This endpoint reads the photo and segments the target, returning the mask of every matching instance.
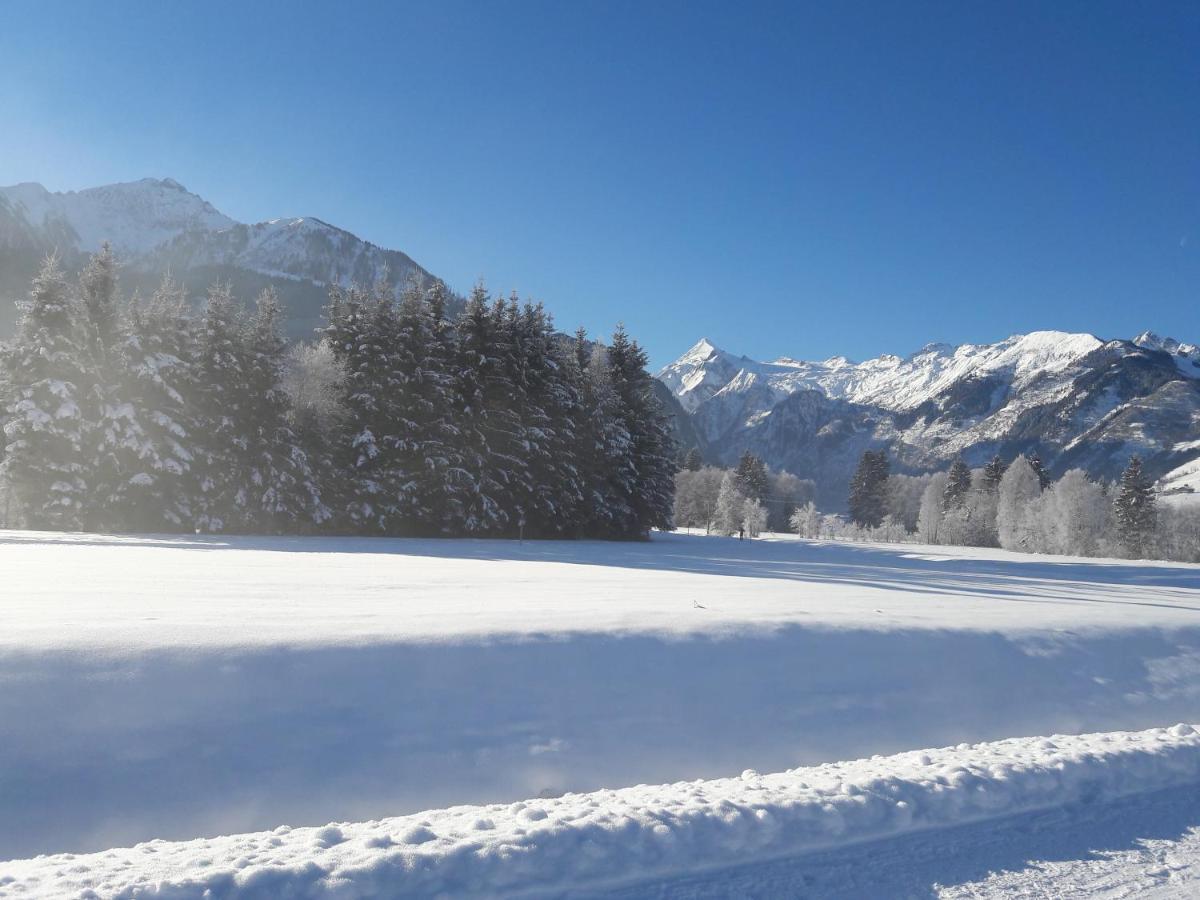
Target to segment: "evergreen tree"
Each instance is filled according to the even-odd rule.
[[[664,415],[651,387],[651,377],[646,370],[647,358],[641,347],[630,339],[622,326],[618,326],[608,350],[608,355],[613,385],[619,400],[631,442],[634,484],[628,500],[633,516],[624,537],[645,537],[651,528],[670,528],[674,502],[674,443],[668,418]]]
[[[1041,491],[1045,491],[1051,485],[1051,479],[1038,453],[1035,450],[1028,459],[1029,464],[1033,469],[1037,476]]]
[[[456,448],[464,473],[460,517],[454,524],[454,531],[470,533],[499,532],[510,522],[508,509],[511,459],[508,455],[515,439],[511,411],[504,408],[511,400],[511,387],[497,355],[498,341],[486,291],[482,285],[476,285],[457,324],[456,356],[454,362],[456,416],[460,424],[459,440]]]
[[[239,531],[250,527],[249,462],[247,458],[247,436],[241,432],[248,402],[247,367],[243,337],[244,316],[226,285],[215,285],[210,289],[202,319],[196,359],[197,397],[195,408],[197,437],[193,471],[196,482],[194,509],[197,529],[207,532]]]
[[[872,451],[868,450],[863,453],[855,473],[850,482],[849,511],[852,522],[861,527],[875,528],[881,525],[887,512],[887,485],[890,467],[884,450]]]
[[[971,470],[959,456],[954,462],[949,471],[946,485],[943,496],[943,510],[947,511],[962,507],[971,488]]]
[[[693,447],[688,449],[681,462],[681,468],[688,471],[699,471],[703,466],[703,460],[697,447]]]
[[[993,493],[998,492],[1001,480],[1007,467],[997,454],[984,466],[983,477],[984,488]]]
[[[735,474],[739,489],[744,496],[760,503],[768,494],[768,475],[766,467],[762,460],[747,450],[741,455]]]
[[[190,404],[196,397],[195,369],[196,335],[182,289],[166,278],[147,304],[132,303],[119,342],[110,354],[115,391],[124,401],[109,408],[110,449],[118,476],[98,498],[98,504],[107,511],[111,527],[147,531],[191,529],[194,515],[189,476],[194,458],[192,445],[197,437]]]
[[[48,257],[34,281],[30,300],[23,314],[11,351],[5,355],[9,395],[5,425],[6,451],[0,472],[10,486],[30,527],[75,531],[83,526],[90,497],[91,461],[88,456],[91,434],[84,413],[86,387],[94,383],[94,372],[89,370],[85,336],[78,302],[70,293],[56,256]]]
[[[629,499],[636,485],[632,440],[622,413],[620,400],[613,385],[607,350],[599,344],[592,345],[581,328],[573,344],[572,374],[578,379],[581,413],[576,433],[574,457],[579,474],[582,498],[574,518],[577,533],[608,537],[619,537],[627,531],[634,515]]]
[[[1152,482],[1144,476],[1140,456],[1134,455],[1122,475],[1119,488],[1113,503],[1113,514],[1116,525],[1118,540],[1133,558],[1142,558],[1151,551],[1157,523],[1156,508],[1156,498]]]
[[[238,405],[237,431],[241,437],[245,471],[244,521],[247,527],[258,533],[291,533],[308,530],[330,518],[331,514],[322,500],[320,486],[291,423],[291,402],[283,387],[286,344],[280,332],[281,307],[274,290],[268,288],[257,299],[253,317],[247,324],[244,338],[245,389],[243,402]]]

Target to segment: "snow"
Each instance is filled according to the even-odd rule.
[[[952,347],[935,343],[906,358],[887,355],[856,364],[840,356],[816,363],[784,358],[763,364],[719,350],[705,338],[657,375],[690,411],[739,377],[759,376],[781,397],[799,390],[817,390],[829,397],[896,410],[911,410],[934,398],[956,382],[968,377],[980,378],[1002,373],[1009,377],[1016,392],[1035,380],[1068,372],[1084,357],[1103,346],[1102,341],[1089,334],[1043,331],[1010,337],[998,343]]]
[[[0,195],[31,227],[53,229],[54,223],[64,223],[76,237],[75,249],[94,253],[107,239],[119,256],[133,256],[148,252],[179,234],[190,230],[220,230],[235,225],[234,221],[220,213],[207,202],[188,191],[172,179],[148,179],[76,191],[51,193],[39,184],[28,183],[0,189]]]
[[[0,771],[20,791],[0,790],[0,858],[94,850],[156,838],[176,839],[408,814],[424,809],[727,775],[750,767],[762,772],[925,747],[1036,734],[1137,729],[1200,717],[1200,569],[1193,566],[1045,557],[963,549],[658,535],[649,543],[118,536],[2,532],[0,538],[0,684],[20,688],[0,691]]]
[[[1143,731],[1017,739],[857,760],[763,775],[748,770],[739,777],[636,787],[485,806],[463,806],[365,822],[294,828],[172,843],[159,841],[90,855],[63,855],[0,863],[0,897],[433,897],[491,897],[616,888],[648,879],[766,861],[1055,808],[1111,802],[1132,795],[1194,785],[1200,780],[1200,736],[1189,724]]]

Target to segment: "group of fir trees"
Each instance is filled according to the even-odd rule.
[[[106,247],[73,285],[50,258],[38,276],[0,370],[0,473],[10,504],[7,517],[34,528],[257,533],[640,537],[671,522],[675,464],[669,426],[651,392],[645,353],[619,328],[609,347],[557,334],[542,306],[490,298],[481,286],[473,292],[461,316],[449,317],[450,295],[443,284],[409,285],[398,300],[390,285],[332,289],[326,327],[317,343],[290,346],[282,336],[281,305],[269,290],[247,311],[222,286],[213,288],[199,313],[169,280],[148,300],[118,298],[116,262]]]

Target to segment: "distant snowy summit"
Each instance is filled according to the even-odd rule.
[[[906,357],[886,355],[856,363],[840,356],[816,362],[783,358],[764,363],[730,353],[704,338],[657,375],[681,405],[710,460],[729,463],[748,448],[775,466],[815,480],[830,506],[837,503],[858,455],[866,448],[885,447],[901,470],[939,469],[960,454],[976,466],[997,453],[1004,457],[1035,451],[1058,470],[1078,465],[1099,475],[1114,475],[1134,452],[1142,454],[1157,475],[1200,456],[1200,347],[1146,332],[1131,340],[1105,340],[1089,334],[1044,331],[1017,335],[992,344],[930,344]]]
[[[24,296],[38,264],[46,253],[57,249],[69,269],[77,267],[107,239],[124,265],[122,274],[129,287],[150,288],[169,270],[194,293],[202,293],[214,280],[228,281],[244,297],[272,284],[284,300],[292,333],[305,334],[317,325],[329,284],[371,283],[386,275],[394,283],[402,285],[412,272],[426,279],[431,275],[403,252],[383,249],[314,217],[280,218],[254,224],[240,224],[171,178],[148,179],[69,192],[52,192],[35,182],[0,188],[0,335],[13,324],[11,299]]]

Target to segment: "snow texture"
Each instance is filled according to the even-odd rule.
[[[723,775],[750,767],[766,771],[932,746],[1033,734],[1145,728],[1175,721],[1200,721],[1200,570],[1193,566],[1014,555],[1000,551],[658,535],[649,543],[98,536],[7,532],[0,534],[0,686],[0,858],[94,850],[156,838],[176,839],[405,814],[424,809]]]
[[[1200,736],[1189,724],[1143,731],[1014,739],[845,762],[766,775],[747,770],[739,777],[627,788],[505,804],[465,806],[367,822],[270,831],[173,843],[158,841],[90,855],[63,855],[0,863],[0,897],[172,898],[475,897],[546,895],[750,863],[1046,809],[1096,803],[1200,782]]]

